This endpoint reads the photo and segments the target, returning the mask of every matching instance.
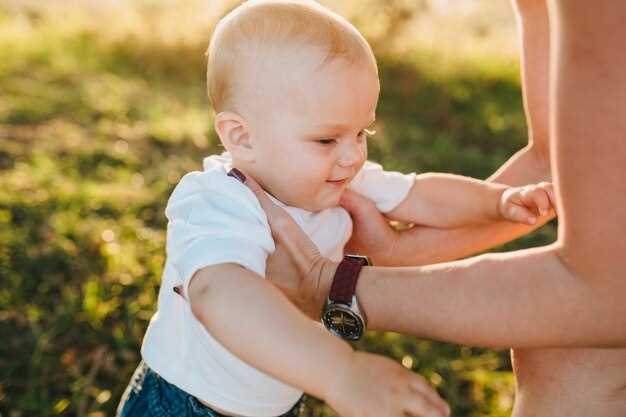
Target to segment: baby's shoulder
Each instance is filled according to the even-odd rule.
[[[221,214],[244,219],[255,219],[265,224],[267,223],[266,217],[255,196],[246,186],[222,171],[214,170],[206,171],[193,171],[184,175],[174,189],[169,198],[166,209],[166,218],[171,219],[173,215],[189,217],[194,212],[204,215]]]

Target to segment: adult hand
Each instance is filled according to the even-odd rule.
[[[394,255],[397,243],[401,232],[393,228],[386,217],[381,214],[373,202],[365,197],[349,189],[344,192],[339,204],[346,209],[351,215],[353,222],[353,230],[352,235],[345,249],[347,253],[362,255],[367,256],[376,266],[394,265]]]
[[[322,256],[317,247],[285,210],[275,204],[255,180],[238,170],[234,169],[228,174],[245,183],[255,195],[266,214],[276,246],[276,251],[268,259],[266,274],[271,281],[297,306],[312,319],[318,320],[323,305],[328,295],[334,274],[337,268],[338,264]]]
[[[423,377],[404,368],[393,360],[374,354],[362,352],[354,352],[351,359],[337,369],[336,377],[329,381],[324,399],[338,414],[344,417],[364,417],[368,416],[385,417],[445,417],[450,415],[449,407]]]

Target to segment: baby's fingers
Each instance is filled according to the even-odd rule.
[[[548,196],[552,210],[553,208],[556,213],[556,206],[557,208],[556,199],[556,194],[555,192],[553,183],[547,182],[543,182],[537,185],[539,187],[545,191]]]
[[[448,405],[430,385],[421,378],[411,385],[411,391],[416,395],[411,395],[406,402],[405,409],[407,413],[412,416],[421,416],[446,417],[450,415],[450,409]]]
[[[527,208],[521,205],[509,204],[505,210],[505,216],[509,221],[531,225],[535,224],[537,220],[536,216]]]
[[[521,193],[522,200],[525,206],[531,209],[536,209],[536,211],[539,215],[543,216],[547,215],[550,211],[551,206],[550,199],[548,194],[543,188],[537,187],[533,187],[531,188],[525,188]]]
[[[443,410],[432,403],[426,398],[419,395],[416,395],[406,400],[404,407],[404,416],[417,417],[445,417],[450,416],[448,412]]]

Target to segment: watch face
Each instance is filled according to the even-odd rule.
[[[348,308],[341,305],[333,305],[326,310],[322,318],[323,323],[328,330],[340,337],[349,340],[358,340],[362,336],[364,329],[363,320]]]

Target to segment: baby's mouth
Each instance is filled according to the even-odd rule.
[[[326,182],[332,185],[338,186],[342,186],[348,183],[349,178],[342,178],[344,179],[331,180],[327,180]]]

